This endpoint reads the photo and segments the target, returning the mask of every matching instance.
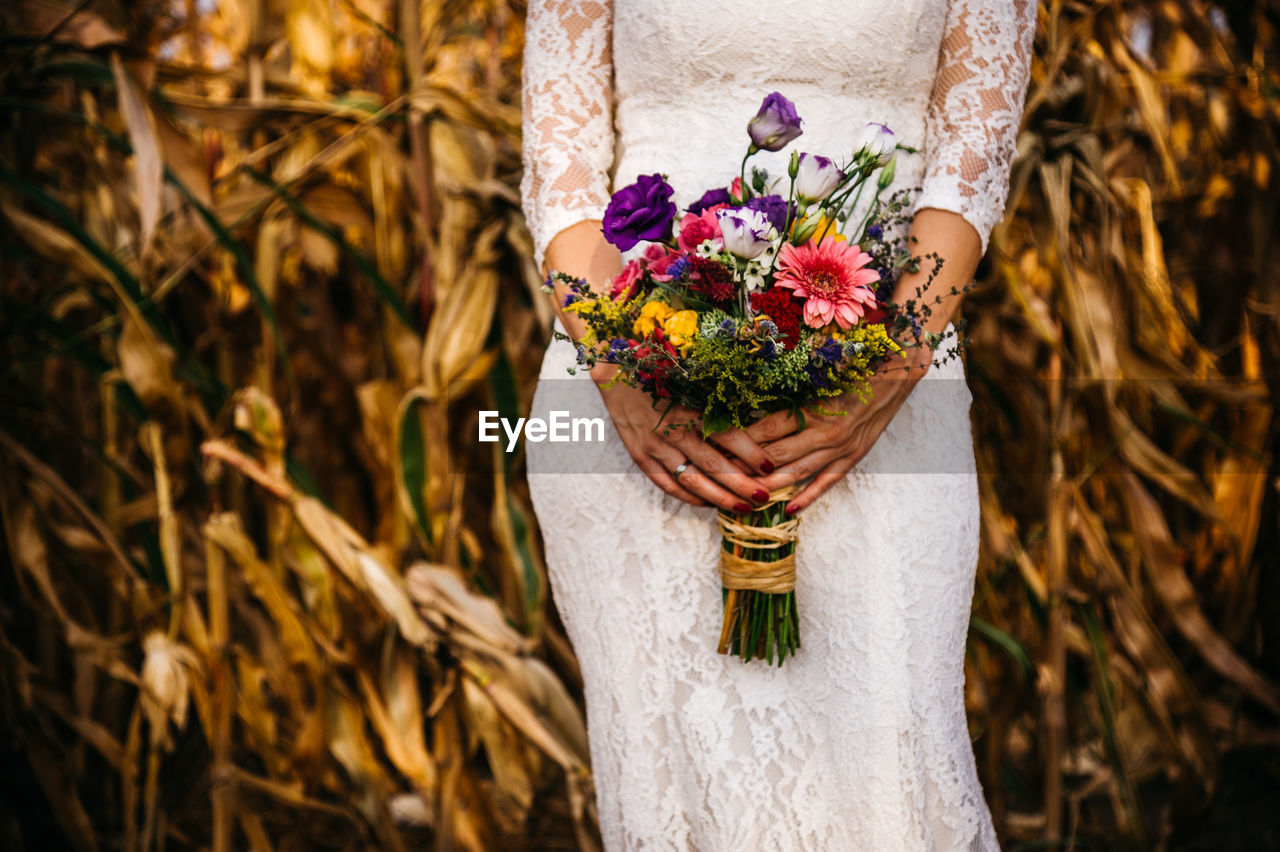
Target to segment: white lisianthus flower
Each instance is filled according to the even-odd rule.
[[[859,159],[864,156],[874,160],[878,166],[884,166],[893,157],[897,143],[896,135],[885,125],[873,122],[868,124],[858,134],[854,141],[854,158]]]
[[[769,221],[762,212],[743,207],[734,208],[730,207],[717,212],[717,218],[721,228],[725,250],[740,258],[747,260],[755,259],[770,246],[770,234],[772,227]]]
[[[770,244],[756,259],[766,273],[772,270],[781,246],[784,241],[781,234],[775,229],[770,235]]]
[[[821,156],[802,152],[799,156],[795,180],[795,193],[803,205],[825,200],[843,180],[845,176],[832,160]]]

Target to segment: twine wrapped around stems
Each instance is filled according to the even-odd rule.
[[[720,573],[723,588],[731,590],[748,590],[774,594],[785,594],[795,589],[795,556],[793,552],[775,561],[761,561],[745,558],[727,550],[720,552]],[[799,518],[789,519],[776,526],[754,526],[745,523],[735,516],[720,512],[718,518],[723,538],[745,552],[780,549],[798,540]],[[790,500],[799,490],[798,486],[790,485],[771,493],[766,503],[755,511]]]

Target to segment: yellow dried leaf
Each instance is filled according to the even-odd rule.
[[[317,96],[324,92],[333,63],[333,26],[331,5],[325,0],[289,0],[287,19],[287,36],[294,63],[293,70],[302,80],[305,87]]]
[[[145,93],[125,68],[117,53],[112,53],[111,66],[116,85],[120,111],[123,116],[133,150],[134,171],[137,184],[140,225],[140,254],[147,255],[159,220],[164,165],[155,123]]]
[[[487,757],[499,789],[514,801],[519,810],[526,814],[532,803],[535,790],[531,771],[526,761],[519,737],[488,699],[485,692],[470,679],[462,680],[469,729],[477,733],[484,745]]]
[[[84,280],[101,281],[109,279],[111,274],[98,259],[84,249],[83,245],[57,226],[29,214],[6,202],[1,202],[0,208],[16,232],[29,247],[48,260],[67,264],[75,275]]]
[[[144,404],[151,405],[159,400],[170,396],[174,391],[174,378],[172,368],[175,355],[170,347],[155,340],[154,336],[137,322],[131,320],[125,322],[117,344],[116,352],[122,374],[125,380]]]
[[[1126,471],[1122,476],[1123,495],[1132,526],[1143,553],[1143,563],[1155,591],[1179,630],[1208,664],[1224,677],[1234,682],[1246,693],[1276,713],[1280,713],[1280,690],[1238,654],[1206,618],[1197,600],[1196,592],[1183,569],[1165,519],[1158,505],[1133,474]]]
[[[529,642],[510,626],[501,609],[493,599],[470,591],[456,570],[443,566],[418,563],[410,567],[406,575],[406,585],[410,597],[422,610],[440,612],[461,628],[472,634],[481,644],[510,655],[528,650]]]
[[[171,721],[179,732],[185,728],[189,703],[189,685],[190,671],[199,669],[198,661],[191,649],[171,640],[159,631],[151,631],[143,641],[144,660],[141,671],[141,705],[150,727],[152,746],[169,749],[173,746],[168,727]]]

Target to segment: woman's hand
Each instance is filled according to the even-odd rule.
[[[619,383],[611,387],[600,387],[601,395],[624,445],[639,468],[664,492],[694,506],[715,505],[729,512],[746,512],[767,498],[767,493],[750,473],[774,470],[774,463],[760,446],[740,430],[719,437],[718,446],[702,439],[697,412],[681,406],[674,407],[663,415],[664,407],[655,408],[651,397],[639,389]],[[686,466],[678,476],[673,473],[685,462]],[[720,447],[737,457],[725,456]]]
[[[845,412],[842,416],[829,416],[806,410],[806,428],[797,432],[795,420],[785,411],[768,416],[745,430],[748,437],[764,445],[770,457],[782,466],[772,475],[756,480],[769,492],[811,478],[811,482],[785,507],[789,515],[802,511],[865,457],[930,366],[933,352],[926,348],[912,348],[906,352],[906,369],[889,369],[871,378],[871,399],[865,404],[854,394],[822,402],[825,410]],[[925,259],[921,270],[900,276],[891,300],[901,305],[912,299],[931,308],[923,327],[934,333],[942,333],[958,306],[965,287],[971,282],[982,253],[979,235],[965,219],[953,212],[929,208],[916,211],[911,228],[912,251],[918,258],[935,254],[945,261],[931,281],[927,270],[933,266]]]
[[[854,392],[822,401],[822,408],[834,414],[824,414],[806,408],[806,427],[797,431],[795,418],[788,412],[779,412],[762,419],[745,430],[748,437],[763,444],[765,451],[780,465],[774,474],[754,480],[770,492],[794,484],[811,480],[786,506],[786,513],[794,515],[806,508],[865,457],[896,414],[924,373],[921,364],[927,367],[932,354],[927,350],[911,350],[910,369],[896,368],[871,378],[871,397],[865,404]]]
[[[741,430],[716,437],[714,445],[702,439],[699,427],[681,428],[680,424],[698,423],[698,413],[681,407],[662,415],[663,407],[656,408],[649,394],[621,383],[606,388],[617,368],[600,363],[591,372],[624,445],[637,465],[663,491],[694,506],[712,504],[729,511],[744,512],[768,497],[751,473],[770,474],[776,467],[762,448]],[[610,278],[622,269],[621,257],[615,248],[604,241],[599,222],[583,221],[557,234],[548,246],[544,270],[554,269],[587,279],[595,290],[604,290]],[[571,338],[580,339],[586,330],[580,317],[561,311],[564,288],[559,286],[554,298],[557,311]],[[687,462],[678,478],[673,472]],[[726,456],[720,448],[737,457]]]

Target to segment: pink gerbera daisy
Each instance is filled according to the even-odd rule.
[[[803,301],[803,320],[809,327],[820,328],[834,322],[843,330],[855,325],[868,308],[876,304],[875,292],[868,286],[879,280],[879,272],[864,268],[873,258],[853,243],[838,240],[833,236],[828,236],[819,243],[811,241],[798,247],[785,243],[779,254],[775,286],[793,290]]]

